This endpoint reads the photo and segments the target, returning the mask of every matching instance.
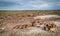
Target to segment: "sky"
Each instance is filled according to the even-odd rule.
[[[60,10],[60,0],[0,0],[0,10]]]

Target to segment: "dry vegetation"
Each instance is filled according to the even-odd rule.
[[[59,25],[60,23],[60,18],[52,18],[47,20],[45,19],[46,20],[36,19],[35,21],[34,17],[44,15],[57,15],[60,16],[60,11],[58,10],[53,11],[51,10],[48,11],[44,10],[45,11],[41,10],[42,11],[36,10],[28,10],[24,11],[0,11],[0,36],[60,36],[60,25]],[[56,27],[58,29],[57,32],[51,32],[49,31],[51,27],[50,25],[50,28],[49,26],[46,27],[49,27],[49,28],[48,30],[43,29],[45,30],[40,29],[40,26],[37,26],[36,22],[39,21],[40,24],[37,25],[45,24],[44,23],[45,21],[49,21],[50,23],[50,21],[54,21],[53,25],[54,23],[54,25],[58,25],[58,26],[54,26],[52,27]],[[58,22],[59,23],[56,22],[57,20]],[[57,17],[58,16],[56,16],[56,17]],[[44,21],[44,22],[43,23],[43,21]],[[47,23],[48,23],[49,22],[47,22]],[[52,23],[53,22],[51,22],[51,23]],[[57,24],[55,24],[55,23],[56,23]]]

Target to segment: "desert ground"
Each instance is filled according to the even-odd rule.
[[[5,11],[1,10],[0,11],[0,36],[60,36],[60,10],[19,10],[21,11],[17,10],[6,10],[8,11],[4,10]]]

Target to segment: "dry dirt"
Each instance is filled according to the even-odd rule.
[[[10,12],[6,13],[2,12],[4,13],[0,13],[0,36],[60,36],[60,19],[56,21],[53,22],[57,25],[57,27],[58,31],[56,32],[52,32],[43,30],[39,28],[34,27],[30,27],[27,29],[13,29],[11,28],[18,24],[21,24],[34,21],[34,19],[32,19],[36,16],[47,15],[59,15],[60,16],[59,12],[60,12],[60,11],[41,11],[39,12],[40,11],[36,12],[38,11],[33,11],[33,13],[28,14],[30,13],[25,13],[26,11],[25,12],[23,11],[25,14],[19,14],[19,13],[18,11],[17,15],[15,11],[14,14],[9,13],[11,14],[8,13]],[[31,12],[30,10],[29,12]],[[28,11],[27,10],[27,12],[28,12]],[[44,12],[45,12],[45,13],[44,14]],[[51,12],[51,13],[50,14],[50,12]],[[54,12],[55,12],[55,13],[54,14]]]

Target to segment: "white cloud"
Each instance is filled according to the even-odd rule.
[[[45,1],[40,0],[36,0],[32,1],[32,0],[28,2],[30,3],[43,3]]]
[[[32,7],[37,8],[46,8],[50,6],[47,4],[40,4],[38,5],[32,5]]]

